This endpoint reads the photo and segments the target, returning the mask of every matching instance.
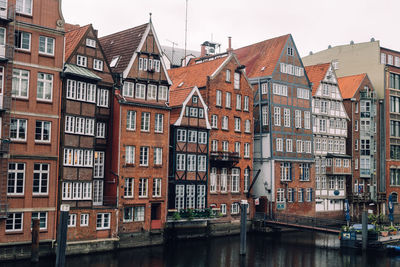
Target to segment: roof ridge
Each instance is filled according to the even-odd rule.
[[[288,36],[292,35],[289,33],[287,34],[286,34],[279,36],[268,39],[263,40],[249,45],[234,49],[234,51],[237,50],[244,48],[245,48],[255,45],[263,43],[267,41],[269,41],[280,38],[287,36]]]
[[[131,28],[127,28],[127,29],[116,32],[103,36],[98,39],[101,39],[111,37],[114,35],[115,35],[127,32],[131,30],[139,28],[149,24],[149,22],[145,23]]]

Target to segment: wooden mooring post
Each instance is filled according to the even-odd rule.
[[[32,219],[32,236],[31,255],[31,262],[36,263],[40,262],[39,261],[39,240],[40,224],[40,220],[38,219]]]
[[[245,255],[246,253],[246,237],[247,225],[246,227],[247,221],[247,208],[248,204],[247,200],[241,200],[240,209],[241,207],[241,217],[240,236],[240,255]]]

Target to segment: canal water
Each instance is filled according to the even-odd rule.
[[[133,266],[144,267],[214,267],[225,266],[229,267],[278,266],[290,267],[343,266],[352,266],[356,267],[375,266],[400,266],[400,256],[391,255],[381,252],[372,252],[362,253],[343,251],[339,250],[339,242],[337,235],[306,232],[288,232],[278,235],[249,234],[247,240],[247,254],[244,258],[239,256],[239,236],[222,237],[205,240],[188,240],[175,242],[162,246],[122,250],[113,252],[66,257],[66,267],[129,267]],[[54,266],[55,259],[51,258],[41,259],[39,264],[31,265],[29,261],[24,261],[0,263],[0,266],[15,267],[34,266],[47,267]]]

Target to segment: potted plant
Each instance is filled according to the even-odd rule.
[[[396,235],[397,233],[397,228],[393,227],[395,226],[391,226],[390,225],[389,230],[390,235]]]

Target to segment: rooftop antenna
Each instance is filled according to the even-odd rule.
[[[184,54],[184,59],[185,65],[186,67],[186,63],[187,49],[187,22],[188,6],[188,0],[186,0],[186,7],[185,22],[185,39]]]
[[[171,60],[172,64],[170,65],[172,65],[174,61],[174,57],[175,49],[174,50],[175,45],[179,45],[178,43],[171,41],[167,39],[165,40],[169,42],[172,44],[172,55]]]
[[[149,22],[152,23],[152,13],[150,11],[149,16]]]

